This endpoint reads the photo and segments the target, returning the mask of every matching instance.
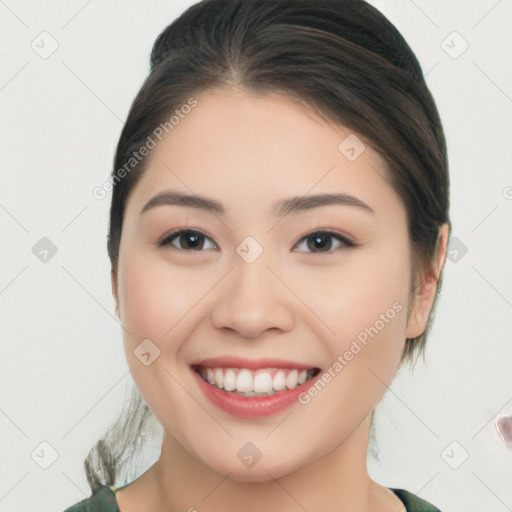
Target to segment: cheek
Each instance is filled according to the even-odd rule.
[[[186,271],[175,268],[164,262],[149,258],[134,257],[127,262],[120,274],[120,313],[123,324],[131,334],[134,343],[148,337],[163,347],[163,341],[171,339],[173,329],[182,328],[186,323],[187,314],[191,311],[200,298],[208,289],[208,279],[204,280],[197,272]]]
[[[134,380],[145,401],[164,425],[175,425],[180,422],[170,415],[169,411],[181,409],[189,398],[179,383],[189,376],[175,363],[179,357],[182,341],[188,337],[193,326],[189,321],[194,317],[190,314],[199,299],[208,289],[207,283],[201,283],[201,276],[175,268],[146,254],[132,252],[129,258],[125,258],[119,269],[120,317],[125,329],[123,333],[125,354]],[[142,352],[149,352],[152,359],[147,366],[140,358]],[[161,351],[155,357],[156,351],[151,344],[140,345],[147,338]]]
[[[319,267],[301,274],[300,278],[295,280],[297,294],[315,315],[308,315],[311,320],[311,326],[317,333],[321,329],[335,351],[345,350],[348,343],[359,335],[364,338],[365,329],[375,325],[384,338],[395,339],[405,333],[408,293],[409,295],[409,271],[406,255],[389,250],[361,252],[347,259],[346,263],[329,267]]]
[[[395,376],[405,340],[407,306],[405,302],[409,283],[402,256],[391,264],[389,260],[380,267],[375,260],[371,266],[367,261],[364,267],[340,273],[338,282],[326,281],[323,291],[324,301],[322,319],[336,334],[328,333],[322,339],[330,354],[330,365],[324,369],[325,386],[318,384],[318,392],[304,397],[304,401],[311,400],[319,424],[333,424],[333,418],[345,418],[346,425],[326,430],[321,444],[326,450],[339,441],[340,428],[345,428],[342,435],[347,436],[378,404]],[[318,309],[322,303],[321,294],[309,297]]]

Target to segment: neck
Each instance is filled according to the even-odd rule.
[[[373,482],[368,475],[366,463],[370,422],[369,414],[344,442],[328,454],[293,472],[278,478],[271,478],[272,470],[268,471],[270,480],[259,482],[241,482],[230,479],[228,475],[219,474],[185,451],[179,443],[164,431],[161,454],[159,459],[143,476],[159,510],[166,511],[184,510],[210,512],[221,510],[225,512],[260,511],[263,504],[271,505],[272,510],[287,512],[302,510],[313,512],[328,510],[359,512],[367,512],[376,498],[377,488],[384,489]]]

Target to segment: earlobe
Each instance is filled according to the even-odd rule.
[[[415,289],[408,320],[406,334],[406,338],[415,338],[421,335],[425,331],[430,313],[434,302],[441,272],[446,260],[449,231],[449,225],[445,223],[439,229],[436,251],[431,272],[424,276],[422,280]]]

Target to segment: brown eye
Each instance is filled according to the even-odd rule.
[[[205,248],[205,241],[211,239],[199,231],[193,230],[178,230],[165,237],[162,241],[157,244],[160,246],[166,246],[171,245],[176,249],[188,251],[200,251]],[[216,248],[215,242],[211,244],[214,246],[209,248]]]
[[[336,233],[327,231],[317,231],[310,234],[300,240],[298,246],[305,243],[305,245],[309,252],[316,253],[324,253],[335,252],[331,250],[333,246],[333,239],[336,239],[334,250],[336,250],[345,247],[350,247],[355,245],[355,243]]]

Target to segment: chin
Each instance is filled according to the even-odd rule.
[[[233,468],[228,472],[229,476],[228,478],[235,481],[249,483],[259,483],[268,482],[284,476],[289,472],[278,472],[272,468],[265,468],[263,467],[258,470],[254,467],[250,469],[243,469],[237,468],[234,470]]]
[[[233,464],[231,460],[225,462],[227,464],[208,464],[210,468],[234,481],[250,483],[257,483],[268,482],[285,476],[301,468],[299,462],[295,465],[290,460],[286,464],[280,463],[271,464],[276,461],[266,460],[262,457],[258,462],[251,467],[245,467],[237,458],[237,464]]]

